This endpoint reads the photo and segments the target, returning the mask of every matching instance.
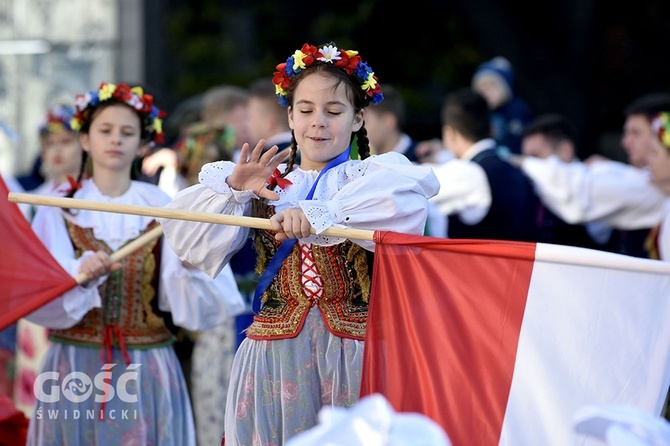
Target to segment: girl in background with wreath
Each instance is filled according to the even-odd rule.
[[[74,106],[62,104],[53,107],[48,110],[38,128],[40,140],[40,154],[42,162],[42,171],[46,182],[29,192],[40,195],[58,195],[71,188],[81,170],[83,154],[76,132],[69,126],[76,110]],[[33,385],[49,345],[48,336],[48,329],[21,318],[17,323],[16,364],[16,374],[14,382],[14,400],[16,405],[29,419],[33,414],[35,399]],[[32,205],[26,205],[28,217],[31,221],[38,207]]]
[[[111,262],[110,254],[158,224],[152,217],[81,210],[71,210],[45,206],[38,209],[32,224],[34,231],[62,266],[74,276],[84,272],[89,279],[30,314],[27,319],[49,328],[51,344],[36,383],[35,412],[30,424],[28,444],[81,446],[115,444],[162,445],[195,445],[195,432],[191,407],[182,371],[172,346],[173,336],[167,327],[170,322],[190,330],[207,329],[223,322],[228,317],[225,299],[215,281],[202,272],[179,260],[168,244],[159,239],[153,240],[118,262]],[[163,112],[153,105],[153,98],[138,87],[103,82],[98,89],[76,97],[76,112],[71,123],[87,156],[81,174],[67,195],[78,199],[143,206],[163,206],[171,199],[155,185],[131,180],[131,168],[142,147],[151,140],[161,143]]]

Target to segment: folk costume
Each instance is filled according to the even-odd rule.
[[[449,214],[448,233],[449,238],[496,239],[502,240],[537,241],[536,215],[538,199],[533,190],[532,184],[528,178],[498,156],[495,139],[484,139],[475,143],[461,158],[480,165],[485,172],[491,197],[490,207],[482,220],[474,224],[463,223],[459,214]],[[446,183],[453,180],[448,177],[442,177]]]
[[[263,297],[263,306],[246,333],[247,337],[240,346],[234,360],[226,411],[226,444],[237,444],[235,438],[261,438],[264,444],[272,439],[284,439],[317,424],[317,412],[322,405],[352,406],[358,400],[363,356],[363,349],[371,280],[373,242],[312,235],[296,244]],[[168,208],[185,208],[212,213],[265,217],[289,207],[300,206],[318,232],[335,225],[372,230],[377,229],[422,234],[426,218],[427,198],[437,192],[437,182],[430,168],[413,165],[404,157],[395,152],[360,160],[351,160],[330,169],[318,182],[312,200],[304,200],[320,172],[295,169],[284,178],[291,182],[276,190],[281,198],[275,202],[260,202],[253,191],[234,191],[225,182],[235,165],[227,161],[205,165],[200,177],[202,183],[180,191]],[[263,271],[279,247],[271,231],[173,220],[161,221],[168,239],[179,256],[214,277],[250,236],[254,237],[259,256],[258,271]],[[283,414],[281,425],[276,425],[268,418],[276,410]]]
[[[82,157],[82,151],[70,123],[75,111],[73,106],[57,105],[47,111],[38,128],[41,145],[42,168],[46,178],[44,182],[29,192],[38,195],[62,195],[74,182],[74,178],[79,170]],[[16,322],[16,347],[14,393],[14,404],[28,418],[32,417],[36,399],[33,385],[41,369],[44,358],[49,346],[48,329],[22,318]],[[23,203],[19,205],[31,222],[38,207],[33,205]]]
[[[597,161],[588,165],[581,162],[564,163],[554,156],[545,159],[530,157],[523,158],[521,168],[534,184],[537,193],[546,207],[559,217],[570,223],[582,223],[597,222],[615,229],[613,236],[614,252],[639,257],[650,257],[644,245],[651,229],[661,222],[666,196],[651,182],[649,170],[610,160]]]
[[[140,444],[191,445],[195,444],[195,433],[189,398],[182,372],[172,346],[173,336],[168,328],[169,314],[173,323],[191,330],[210,329],[226,320],[228,310],[225,298],[216,282],[200,271],[186,268],[166,243],[159,239],[151,242],[122,260],[122,268],[88,285],[76,287],[29,315],[27,319],[49,328],[51,344],[38,383],[42,382],[30,428],[29,444],[40,445]],[[158,222],[148,217],[81,210],[68,213],[55,207],[41,207],[33,220],[34,230],[61,265],[75,277],[80,261],[92,251],[105,250],[111,253],[155,226]],[[77,199],[145,206],[164,206],[170,198],[154,185],[133,181],[129,190],[120,197],[113,198],[102,195],[91,178],[73,196]]]

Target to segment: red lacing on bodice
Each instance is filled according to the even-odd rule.
[[[300,243],[301,263],[301,281],[305,295],[310,299],[312,306],[316,305],[319,299],[323,294],[323,281],[321,276],[318,271],[315,261],[314,253],[311,248],[311,244]]]

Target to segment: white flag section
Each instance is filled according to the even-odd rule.
[[[511,388],[500,440],[500,445],[598,445],[603,443],[575,435],[573,418],[576,412],[585,405],[623,403],[632,404],[657,415],[661,412],[670,382],[670,263],[615,255],[604,255],[598,251],[580,250],[553,245],[538,244],[520,335]],[[587,264],[553,263],[557,260]]]
[[[361,396],[381,392],[398,412],[420,412],[438,422],[445,430],[454,446],[532,446],[603,445],[575,430],[575,416],[585,405],[631,405],[659,417],[670,385],[670,263],[566,246],[479,240],[454,240],[389,233],[378,235],[365,351]]]

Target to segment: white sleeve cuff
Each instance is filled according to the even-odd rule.
[[[303,200],[298,203],[305,214],[311,225],[315,230],[317,234],[319,234],[335,224],[341,221],[343,217],[343,213],[337,201],[321,202],[310,200]]]

